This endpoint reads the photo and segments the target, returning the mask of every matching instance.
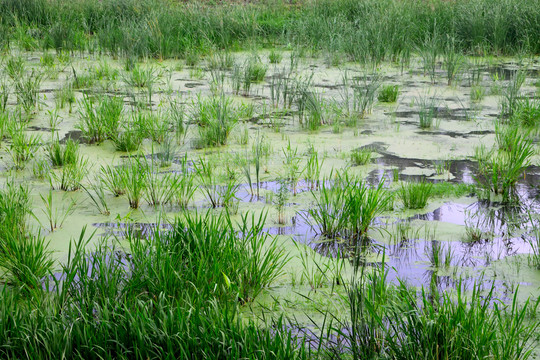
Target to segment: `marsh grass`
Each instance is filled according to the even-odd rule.
[[[65,191],[78,191],[81,187],[81,183],[86,176],[88,171],[89,164],[87,159],[81,156],[77,156],[76,161],[72,163],[68,163],[64,164],[60,170],[55,172],[51,172],[49,180],[51,185],[51,189],[59,189]]]
[[[485,96],[485,91],[484,87],[480,86],[473,86],[472,88],[471,86],[470,99],[473,102],[481,102]]]
[[[179,191],[180,186],[182,186],[182,177],[176,175],[175,173],[169,172],[162,174],[159,173],[157,168],[151,168],[146,181],[145,195],[144,196],[149,205],[154,206],[158,206],[170,204],[174,202]]]
[[[452,85],[458,76],[463,67],[465,62],[465,58],[459,51],[459,44],[454,37],[448,37],[445,42],[444,48],[442,52],[443,56],[443,63],[446,71],[446,75],[448,83],[448,86],[452,86]]]
[[[221,96],[212,98],[205,100],[198,98],[196,103],[193,104],[192,116],[199,127],[199,137],[195,145],[200,148],[216,146],[222,146],[226,144],[230,133],[238,121],[237,114],[237,110],[233,107],[231,99],[222,94]]]
[[[27,134],[25,124],[14,124],[8,129],[11,139],[11,143],[8,150],[15,167],[15,169],[20,170],[24,169],[29,161],[34,157],[41,144],[41,137],[37,134]]]
[[[107,216],[110,215],[110,209],[107,202],[105,192],[103,188],[98,181],[90,182],[88,186],[81,185],[81,187],[85,192],[88,196],[100,214]]]
[[[66,105],[69,105],[69,113],[71,113],[73,105],[76,102],[74,90],[71,83],[67,83],[59,89],[55,91],[55,99],[57,108],[63,109]]]
[[[479,151],[477,156],[478,166],[478,175],[475,179],[476,182],[483,191],[485,196],[489,199],[491,194],[502,195],[503,202],[508,202],[512,201],[516,184],[519,178],[523,173],[524,169],[530,165],[531,159],[535,152],[533,144],[528,136],[515,127],[506,127],[498,125],[496,128],[496,137],[498,145],[498,149]]]
[[[282,149],[284,157],[284,163],[286,177],[290,184],[292,188],[293,196],[296,196],[297,192],[297,186],[300,179],[305,169],[301,167],[301,157],[299,153],[297,147],[292,147],[289,140],[287,147]]]
[[[418,104],[419,108],[419,125],[421,129],[428,129],[439,126],[436,122],[436,115],[437,109],[439,102],[435,93],[431,96],[427,93],[422,96],[416,99],[416,103]]]
[[[79,143],[71,139],[68,139],[65,145],[61,145],[58,140],[54,140],[48,149],[47,154],[51,163],[53,167],[61,167],[65,165],[69,165],[74,164],[78,161],[79,155]]]
[[[310,154],[310,156],[306,163],[305,172],[304,170],[306,180],[309,184],[310,190],[314,190],[319,188],[320,182],[320,177],[321,169],[324,163],[324,156],[319,160],[318,152],[313,149]]]
[[[110,165],[104,166],[102,165],[100,169],[100,173],[99,177],[101,186],[109,191],[116,197],[120,196],[125,194],[126,190],[124,184],[122,180],[121,171],[121,167],[115,167]]]
[[[53,262],[48,245],[40,234],[33,234],[28,224],[28,220],[32,213],[28,187],[17,184],[13,181],[8,183],[0,192],[0,215],[2,219],[0,226],[0,267],[3,272],[2,277],[5,284],[20,290],[26,295],[30,292],[40,288],[40,281],[52,268]]]
[[[23,75],[14,82],[14,89],[17,97],[17,101],[19,105],[21,105],[27,114],[31,114],[38,107],[39,103],[39,92],[43,76],[40,72],[33,70],[31,72]]]
[[[25,61],[22,57],[18,56],[11,56],[7,58],[5,64],[4,69],[6,73],[11,79],[11,80],[16,81],[21,78],[24,74],[26,70],[26,65]]]
[[[278,224],[286,224],[285,215],[285,209],[289,196],[289,188],[286,179],[280,178],[278,181],[278,190],[275,196],[273,196],[272,201],[277,210],[278,216]]]
[[[357,166],[366,165],[370,163],[372,159],[372,150],[369,148],[359,148],[352,151],[351,152],[350,157],[351,163],[355,166]]]
[[[527,97],[525,98],[521,98],[516,100],[514,106],[510,120],[509,118],[510,123],[514,124],[517,126],[523,126],[529,128],[533,128],[537,127],[540,122],[540,99],[531,99]]]
[[[515,293],[509,305],[504,305],[495,295],[495,286],[485,289],[480,283],[476,283],[468,290],[460,279],[454,291],[439,292],[424,289],[416,290],[408,287],[404,282],[394,285],[386,281],[389,270],[383,264],[372,269],[362,266],[358,270],[359,275],[346,285],[347,299],[350,314],[345,322],[342,318],[332,316],[332,328],[337,330],[337,341],[330,341],[324,352],[329,355],[347,353],[354,359],[373,358],[416,359],[487,357],[502,358],[529,358],[531,354],[532,338],[539,324],[530,323],[527,318],[527,313],[536,311],[539,303],[528,300],[521,304],[517,301],[519,296]]]
[[[521,88],[525,81],[526,75],[524,71],[518,70],[513,76],[509,82],[503,90],[501,101],[501,114],[505,117],[509,117],[513,115],[518,105],[521,93]]]
[[[79,104],[80,123],[76,127],[81,130],[86,138],[93,142],[100,143],[108,139],[112,139],[118,134],[118,130],[120,125],[123,111],[123,99],[118,97],[101,96],[96,98],[85,95],[82,99]]]
[[[400,199],[404,207],[408,209],[421,209],[426,206],[428,201],[432,194],[433,184],[423,181],[422,182],[412,183],[402,183],[400,188],[397,193],[398,198]]]
[[[51,189],[46,196],[40,195],[44,208],[42,211],[46,218],[48,222],[48,230],[52,232],[61,227],[67,218],[69,216],[75,211],[75,207],[76,203],[71,198],[67,205],[63,205],[60,209],[53,200],[53,194]]]
[[[118,353],[126,346],[145,357],[168,357],[181,358],[187,356],[219,358],[223,357],[244,358],[271,359],[307,359],[304,349],[279,321],[272,330],[260,328],[253,323],[243,323],[237,318],[240,305],[252,301],[280,275],[288,258],[275,240],[262,232],[265,217],[244,215],[237,225],[224,214],[217,216],[206,213],[189,215],[179,218],[173,223],[171,231],[164,233],[158,227],[148,239],[129,231],[127,237],[128,258],[114,245],[102,240],[91,251],[87,249],[89,240],[83,230],[79,239],[71,243],[66,263],[62,265],[58,278],[51,276],[45,278],[45,284],[37,283],[33,290],[34,303],[16,288],[4,287],[0,294],[1,312],[10,323],[2,322],[2,341],[13,343],[11,347],[2,349],[2,354],[12,358],[24,353],[36,358],[55,357],[59,354],[86,357]],[[66,343],[62,324],[68,323],[72,330],[68,340],[70,344],[85,341],[88,345],[74,352],[72,346]],[[43,337],[31,337],[30,342],[18,340],[31,334],[31,324],[38,326]],[[31,316],[31,306],[16,306],[32,304],[40,309],[35,318]],[[164,334],[157,324],[171,323]],[[136,334],[145,334],[143,339]],[[48,301],[38,301],[47,297]]]
[[[0,82],[0,113],[5,113],[7,109],[7,105],[9,97],[9,95],[11,91],[10,87],[7,83],[3,82]]]
[[[242,80],[242,87],[245,95],[250,94],[250,90],[253,84],[259,83],[263,81],[265,76],[268,69],[266,65],[262,63],[260,59],[257,55],[252,55],[244,64]]]
[[[399,92],[399,85],[383,85],[377,96],[377,98],[379,102],[388,103],[395,103],[397,100]]]
[[[147,188],[150,174],[150,169],[149,165],[144,157],[129,157],[125,163],[119,168],[117,174],[112,175],[112,181],[119,181],[119,184],[114,184],[114,191],[120,184],[120,188],[124,190],[128,200],[130,208],[134,209],[138,209],[141,201]]]
[[[365,71],[358,76],[352,77],[346,72],[342,75],[343,86],[340,91],[340,96],[342,100],[342,104],[346,111],[348,116],[355,115],[362,118],[370,114],[376,99],[378,90],[381,85],[381,81],[380,74],[376,72],[370,73]]]
[[[390,198],[387,192],[383,187],[383,181],[376,187],[370,187],[359,178],[351,176],[346,172],[336,174],[335,178],[324,179],[321,183],[319,193],[312,192],[315,202],[314,207],[308,210],[309,216],[305,216],[307,223],[321,235],[329,239],[347,239],[351,245],[364,243],[367,239],[367,234],[370,229],[375,218],[387,209]]]
[[[218,173],[214,163],[207,159],[199,158],[198,162],[194,163],[194,167],[196,176],[200,185],[200,189],[213,208],[223,207],[234,210],[234,206],[237,200],[236,193],[238,191],[239,185],[236,174],[230,172],[227,174]]]

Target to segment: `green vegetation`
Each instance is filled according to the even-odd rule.
[[[0,0],[0,199],[0,358],[186,359],[525,359],[539,350],[539,276],[538,163],[540,12],[537,0],[347,0],[224,2],[220,1],[116,0]],[[525,278],[527,290],[516,295]],[[86,227],[97,229],[90,237]]]
[[[402,183],[400,188],[397,193],[398,198],[400,199],[403,204],[405,208],[412,209],[421,209],[425,207],[429,199],[432,195],[433,188],[433,184],[428,182],[423,181],[415,183],[414,182],[408,183]]]

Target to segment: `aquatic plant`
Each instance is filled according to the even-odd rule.
[[[442,53],[443,57],[443,63],[446,70],[446,75],[448,82],[448,86],[451,86],[461,70],[465,60],[463,55],[458,51],[459,43],[457,42],[455,37],[448,36],[445,43]]]
[[[12,282],[16,287],[5,286],[0,294],[0,309],[9,321],[0,323],[3,344],[9,342],[14,345],[1,350],[2,354],[12,358],[25,353],[37,358],[55,357],[59,354],[87,357],[120,352],[122,347],[127,346],[146,357],[184,357],[187,353],[197,357],[251,357],[256,354],[258,359],[308,359],[307,354],[280,322],[276,324],[280,330],[266,330],[254,324],[239,321],[237,315],[240,304],[252,301],[266,287],[278,277],[288,259],[275,240],[261,232],[266,218],[244,215],[237,228],[225,214],[214,216],[208,213],[204,215],[189,215],[177,219],[166,234],[158,227],[149,239],[128,231],[126,256],[114,245],[102,240],[90,251],[87,247],[88,241],[84,229],[79,239],[71,243],[67,262],[62,265],[60,279],[45,276],[44,284],[38,281],[30,298],[20,291],[19,283]],[[65,339],[61,324],[67,324],[73,329],[68,342],[78,343],[90,339],[86,346],[74,352],[72,347],[59,339]],[[30,336],[31,328],[40,332],[44,337],[31,337],[30,342],[18,340]],[[158,323],[169,323],[166,334],[157,330]],[[37,317],[32,318],[32,306],[20,306],[22,304],[39,306]],[[124,341],[121,348],[112,338]],[[145,339],[134,336],[144,333]],[[33,275],[32,279],[43,279]],[[47,297],[48,301],[38,301]],[[225,335],[224,340],[216,340]]]
[[[180,169],[181,167],[180,176],[181,176],[180,183],[175,194],[176,202],[182,209],[186,209],[189,203],[193,197],[197,187],[194,181],[194,176],[193,172],[189,169],[188,164],[187,155],[183,156],[185,157],[180,158]]]
[[[27,114],[31,113],[36,109],[39,104],[39,92],[43,76],[42,74],[34,70],[29,73],[25,74],[18,78],[14,82],[14,89],[17,97],[17,101],[19,105],[21,105]]]
[[[163,174],[159,174],[156,168],[150,168],[146,181],[145,193],[144,196],[149,205],[154,206],[166,205],[171,203],[175,200],[182,181],[182,177],[170,172]]]
[[[304,170],[300,165],[301,161],[301,157],[298,153],[298,147],[293,148],[291,145],[290,140],[287,147],[282,149],[285,158],[284,163],[287,179],[291,185],[293,194],[295,197],[297,193],[297,186],[298,182],[301,177]]]
[[[359,148],[352,151],[351,150],[350,158],[351,162],[354,166],[358,166],[365,165],[370,163],[372,158],[372,150],[369,148]]]
[[[4,82],[0,82],[0,114],[5,113],[7,109],[7,104],[9,96],[11,90],[10,86],[6,83]]]
[[[436,113],[438,104],[438,100],[435,93],[432,97],[427,93],[422,96],[416,99],[416,103],[418,104],[419,108],[419,125],[421,129],[429,129],[435,126],[434,120],[436,119]]]
[[[79,124],[76,125],[78,129],[82,131],[84,136],[93,142],[99,143],[107,139],[111,139],[117,136],[123,110],[123,99],[118,97],[101,96],[96,98],[84,95],[79,104],[80,108],[79,112],[81,120]]]
[[[397,100],[399,92],[399,85],[391,85],[387,84],[389,85],[383,85],[380,90],[377,96],[377,98],[379,102],[388,103],[395,103]]]
[[[252,84],[262,82],[267,71],[267,66],[261,62],[259,57],[256,55],[249,57],[244,64],[242,78],[242,87],[245,94],[249,94]]]
[[[295,244],[300,255],[299,257],[302,265],[302,272],[300,281],[302,284],[305,280],[310,287],[312,291],[316,291],[324,285],[324,283],[329,281],[332,259],[326,259],[318,254],[314,250],[307,246],[303,246],[300,250],[301,245]]]
[[[529,264],[537,269],[540,269],[540,221],[536,218],[532,212],[529,212],[528,215],[529,221],[531,225],[530,231],[527,235],[527,239],[531,248],[532,252],[529,256]]]
[[[19,79],[24,75],[26,66],[25,61],[21,56],[9,56],[6,60],[4,69],[6,73],[13,81],[17,81]]]
[[[232,100],[223,94],[220,96],[204,100],[199,97],[193,105],[193,110],[192,114],[194,121],[199,125],[199,137],[196,143],[196,147],[203,148],[203,147],[220,146],[225,145],[231,131],[236,124],[237,118],[235,111],[232,105]]]
[[[405,208],[410,209],[421,209],[426,206],[428,201],[432,194],[433,184],[425,181],[418,182],[402,183],[400,188],[397,192],[397,195],[403,204]]]
[[[371,113],[374,104],[377,97],[377,92],[381,84],[380,74],[376,72],[369,73],[364,71],[360,76],[350,77],[346,71],[342,77],[343,86],[340,89],[340,96],[342,101],[342,105],[347,113],[348,117],[354,115],[362,118]]]
[[[69,163],[64,164],[59,172],[51,172],[50,181],[52,189],[59,189],[65,191],[76,191],[80,189],[82,180],[84,179],[87,174],[88,170],[88,160],[82,156],[78,156],[75,162]]]
[[[25,168],[28,161],[34,157],[38,148],[41,146],[41,138],[39,134],[32,134],[30,135],[26,133],[26,126],[23,124],[19,124],[13,123],[8,130],[11,138],[11,143],[8,150],[15,167],[17,170],[21,170]]]
[[[66,142],[65,145],[61,145],[59,141],[55,139],[47,150],[47,154],[50,161],[53,167],[61,167],[65,165],[73,164],[77,162],[79,155],[79,143],[69,138]]]
[[[60,88],[55,91],[55,100],[57,108],[63,109],[66,105],[69,105],[69,113],[73,112],[72,111],[72,107],[75,102],[75,95],[73,87],[71,83],[67,83]]]
[[[81,188],[86,192],[91,201],[95,206],[99,213],[106,216],[110,215],[110,210],[106,198],[104,189],[97,180],[92,182],[91,181],[88,187],[81,184]],[[99,178],[95,179],[98,180]]]
[[[309,184],[310,190],[314,190],[318,188],[320,183],[320,175],[321,169],[324,163],[324,156],[320,161],[319,159],[318,152],[315,150],[313,148],[307,161],[305,169],[305,178],[307,183]]]
[[[297,90],[296,101],[299,121],[302,127],[306,128],[311,131],[316,131],[326,122],[325,117],[325,105],[322,96],[309,88],[302,87]]]
[[[137,151],[140,147],[142,143],[143,139],[143,134],[137,129],[133,129],[129,128],[129,125],[121,125],[125,129],[119,132],[112,137],[112,142],[113,141],[115,145],[115,150],[123,152],[130,152]]]
[[[529,128],[533,128],[537,127],[540,122],[540,99],[530,99],[527,97],[525,98],[520,98],[515,101],[513,110],[509,122],[517,126],[523,126]]]
[[[520,91],[522,86],[525,81],[526,75],[524,71],[520,70],[513,75],[511,79],[507,85],[503,90],[501,101],[501,115],[508,117],[513,115],[520,97]]]
[[[424,37],[423,42],[417,46],[417,51],[421,57],[423,64],[424,76],[429,75],[432,83],[435,83],[436,78],[436,74],[438,59],[441,54],[441,42],[440,35],[435,27],[432,33],[426,33]]]
[[[150,171],[149,166],[145,158],[137,157],[130,157],[118,170],[117,176],[113,175],[113,179],[119,179],[121,188],[124,190],[129,202],[130,208],[134,209],[138,209],[141,201],[148,186],[148,179]]]
[[[279,186],[278,190],[276,194],[272,199],[278,213],[278,224],[286,224],[285,217],[285,209],[289,196],[289,190],[288,185],[286,179],[280,178],[278,181],[278,186]]]
[[[513,191],[518,180],[526,167],[530,165],[531,158],[534,153],[534,147],[527,135],[520,132],[517,128],[496,126],[496,138],[498,143],[498,149],[493,149],[477,157],[478,163],[478,176],[474,178],[480,188],[484,190],[485,195],[488,199],[491,193],[498,195],[502,195],[504,203],[512,200]]]
[[[28,225],[28,219],[32,214],[28,187],[16,183],[12,180],[7,182],[5,187],[0,190],[0,216],[3,220],[0,224],[0,267],[3,272],[2,276],[7,286],[12,286],[19,289],[26,295],[30,291],[41,289],[41,279],[51,271],[54,263],[48,245],[40,234],[32,234]]]
[[[177,147],[174,139],[170,136],[165,136],[163,140],[153,151],[153,155],[159,162],[159,167],[167,167],[171,165],[176,156],[177,151]],[[154,152],[155,149],[155,154]]]
[[[350,244],[361,244],[365,242],[367,235],[375,218],[386,210],[390,198],[388,192],[383,188],[384,182],[380,182],[377,187],[370,187],[360,179],[345,172],[323,180],[318,194],[312,192],[315,202],[314,207],[308,210],[308,216],[304,216],[308,224],[321,235],[330,239],[342,238],[348,240]]]
[[[283,56],[281,52],[274,49],[272,49],[268,55],[269,61],[272,64],[278,64],[282,61],[283,57]]]
[[[35,177],[40,180],[43,180],[49,177],[52,169],[50,164],[49,161],[43,158],[38,158],[34,160],[32,168],[32,172],[34,176]]]
[[[471,89],[470,96],[470,100],[473,102],[478,102],[482,101],[485,95],[485,88],[481,86],[472,86]]]
[[[61,209],[57,206],[53,200],[53,194],[51,189],[45,197],[40,194],[40,197],[45,208],[42,211],[46,217],[49,226],[48,229],[50,232],[54,232],[58,228],[62,226],[68,216],[74,212],[76,203],[71,199],[67,206],[63,205]]]
[[[237,199],[236,195],[239,185],[236,174],[232,173],[226,174],[221,174],[216,172],[215,164],[203,158],[199,158],[199,161],[193,164],[196,176],[199,182],[200,186],[199,188],[213,208],[221,207],[230,208],[234,205]],[[224,180],[225,184],[221,184]]]

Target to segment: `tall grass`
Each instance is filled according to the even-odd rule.
[[[350,313],[349,321],[344,321],[334,317],[333,329],[337,329],[336,341],[331,341],[325,352],[329,355],[349,356],[353,359],[379,358],[384,359],[457,359],[471,358],[530,359],[534,335],[539,324],[529,322],[527,317],[529,313],[535,313],[539,303],[528,300],[521,304],[518,303],[518,295],[514,294],[510,304],[506,305],[496,298],[494,286],[485,290],[477,283],[467,290],[462,281],[458,282],[455,291],[450,291],[440,294],[426,291],[423,287],[420,291],[409,288],[402,282],[396,286],[387,283],[388,269],[383,265],[370,270],[362,266],[357,280],[353,280],[347,287],[347,297]]]
[[[256,298],[259,293],[280,275],[287,259],[275,240],[261,233],[265,218],[245,215],[237,226],[225,215],[214,216],[207,213],[202,215],[196,214],[177,219],[168,233],[157,230],[147,239],[128,232],[127,245],[128,258],[113,244],[101,240],[93,250],[87,250],[88,241],[84,229],[79,240],[71,243],[68,258],[58,275],[47,277],[43,285],[34,290],[32,298],[25,297],[17,288],[3,287],[0,297],[0,311],[3,320],[0,324],[1,355],[6,358],[111,357],[156,358],[214,358],[307,359],[307,351],[284,327],[283,321],[278,321],[274,330],[261,328],[250,322],[241,322],[239,315],[239,306]]]
[[[344,54],[350,60],[368,63],[379,63],[384,60],[407,61],[412,51],[422,47],[432,39],[454,39],[456,52],[475,54],[482,52],[498,54],[540,53],[539,29],[537,23],[539,11],[534,0],[510,0],[495,2],[488,0],[476,0],[468,3],[439,1],[428,5],[417,1],[373,0],[358,2],[346,0],[335,1],[327,0],[291,6],[284,2],[268,2],[245,5],[236,3],[215,5],[193,3],[166,2],[161,0],[125,1],[110,0],[97,3],[89,0],[72,3],[37,0],[15,1],[3,0],[0,4],[2,38],[8,43],[15,40],[24,48],[32,49],[37,46],[67,50],[105,50],[115,56],[168,58],[179,57],[190,59],[201,53],[207,53],[214,49],[233,49],[252,44],[253,40],[264,38],[266,42],[299,45],[303,47]]]

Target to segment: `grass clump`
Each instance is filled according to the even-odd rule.
[[[80,103],[80,116],[81,120],[77,127],[83,132],[84,136],[92,142],[100,143],[108,139],[112,139],[117,136],[123,110],[123,99],[116,97],[112,97],[104,96],[95,98],[85,95]]]
[[[398,198],[400,199],[406,209],[421,209],[425,207],[429,199],[432,195],[433,188],[433,184],[423,181],[422,182],[412,183],[402,183],[400,188],[397,193]]]
[[[68,139],[65,145],[61,145],[58,140],[54,141],[48,149],[47,153],[50,161],[53,167],[61,167],[65,165],[70,165],[76,163],[78,159],[79,143],[71,139]]]
[[[41,289],[41,279],[49,273],[53,265],[50,251],[44,239],[38,234],[31,234],[28,219],[32,214],[28,188],[22,185],[18,185],[13,182],[8,182],[4,188],[0,190],[0,269],[2,269],[2,278],[6,285],[16,287],[25,294],[32,291]]]
[[[379,102],[390,103],[395,103],[397,100],[399,92],[399,85],[383,85],[379,92],[377,97]]]
[[[200,148],[226,145],[230,133],[236,124],[238,119],[235,109],[232,104],[232,100],[226,97],[223,93],[220,97],[216,97],[205,100],[199,98],[196,104],[194,104],[193,115],[195,121],[199,127],[199,137],[196,143],[196,147]]]
[[[478,162],[478,176],[474,179],[485,197],[490,198],[490,194],[498,195],[502,195],[503,202],[508,202],[512,200],[514,194],[515,186],[524,169],[530,165],[531,159],[535,152],[534,146],[528,136],[515,127],[496,126],[496,136],[498,147],[490,150],[477,151],[476,159]]]
[[[349,175],[345,172],[336,176],[335,180],[326,179],[321,182],[319,194],[312,192],[315,202],[315,206],[308,210],[309,217],[305,219],[311,227],[321,235],[330,239],[342,238],[348,240],[351,245],[364,243],[373,222],[376,217],[386,210],[390,197],[384,188],[382,182],[375,188],[370,187],[360,179]]]
[[[458,282],[456,291],[439,294],[436,289],[418,291],[408,288],[403,282],[398,286],[386,284],[387,270],[376,269],[373,274],[366,272],[360,280],[356,280],[347,289],[349,307],[351,315],[348,322],[339,321],[339,328],[352,330],[338,331],[340,336],[344,336],[344,340],[340,343],[354,359],[374,358],[387,359],[449,359],[482,358],[526,359],[531,356],[531,342],[538,324],[527,322],[527,313],[535,313],[539,302],[532,303],[528,300],[522,305],[518,305],[518,297],[516,293],[508,306],[496,299],[494,286],[483,292],[481,284],[476,284],[466,292],[465,284]]]
[[[358,148],[360,149],[356,149],[351,152],[350,157],[351,163],[355,166],[365,165],[370,163],[372,158],[372,150],[368,148]]]
[[[513,124],[517,126],[523,126],[529,128],[533,128],[537,127],[540,123],[540,100],[538,99],[521,98],[516,101],[514,107],[512,115],[509,121]]]
[[[307,359],[307,351],[284,327],[280,321],[271,329],[262,328],[250,322],[242,321],[239,316],[240,306],[251,301],[280,275],[287,258],[274,239],[262,233],[265,218],[244,215],[237,226],[224,214],[216,216],[208,213],[189,215],[176,219],[167,233],[157,229],[147,238],[128,231],[126,251],[131,255],[127,257],[114,245],[101,241],[91,251],[86,249],[88,241],[83,230],[79,240],[72,243],[67,261],[62,267],[60,276],[47,278],[44,285],[36,288],[33,295],[37,305],[29,306],[31,302],[17,288],[4,287],[0,295],[0,306],[4,321],[0,325],[2,344],[12,344],[0,350],[3,357],[12,358],[104,357],[114,354],[126,354],[126,349],[145,358],[212,358]],[[71,329],[69,336],[65,336],[65,325]],[[76,349],[72,344],[86,344]],[[31,336],[37,330],[42,336]]]

